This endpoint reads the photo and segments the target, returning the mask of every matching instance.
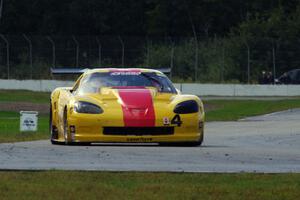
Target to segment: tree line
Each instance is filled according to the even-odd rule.
[[[261,21],[275,20],[281,17],[286,19],[296,17],[299,0],[293,0],[286,1],[278,0],[185,0],[104,0],[28,0],[24,1],[16,0],[0,0],[3,2],[2,17],[0,24],[2,34],[18,34],[22,33],[31,34],[80,35],[121,35],[178,36],[193,36],[192,26],[194,26],[197,35],[211,37],[228,35],[233,29],[238,28],[246,23]]]
[[[185,69],[189,69],[189,73],[185,73],[185,78],[194,77],[193,73],[198,73],[201,81],[201,74],[206,74],[202,79],[209,78],[215,81],[225,79],[246,82],[247,66],[250,60],[252,77],[257,77],[262,70],[271,70],[274,64],[274,52],[276,62],[277,74],[295,68],[299,68],[300,61],[299,57],[300,49],[299,41],[300,31],[300,1],[296,0],[285,1],[281,0],[145,0],[138,1],[134,0],[29,0],[24,1],[16,0],[0,0],[0,34],[17,35],[23,34],[36,35],[100,35],[119,36],[160,37],[187,38],[175,44],[175,55],[174,65],[179,74]],[[155,39],[150,48],[153,65],[166,65],[170,63],[168,55],[164,61],[162,54],[172,52],[170,44],[155,43]],[[199,58],[199,70],[195,72],[194,51],[196,41]],[[216,62],[216,56],[220,59]]]

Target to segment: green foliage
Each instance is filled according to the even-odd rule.
[[[234,38],[214,39],[198,42],[198,59],[197,72],[198,81],[203,82],[225,82],[229,83],[236,82],[241,82],[245,81],[245,75],[243,76],[246,70],[247,62],[247,55],[243,46],[241,45],[239,36]],[[191,39],[188,39],[174,45],[174,53],[172,73],[173,81],[188,82],[195,80],[195,71],[196,47],[195,40]],[[152,45],[149,47],[149,52],[146,52],[144,56],[144,63],[149,61],[149,66],[166,67],[170,67],[171,65],[172,46],[169,44],[160,44],[156,45]]]
[[[103,1],[92,0],[86,1],[75,0],[61,1],[31,0],[23,1],[12,0],[4,1],[3,14],[0,24],[2,34],[12,35],[25,33],[29,35],[66,35],[68,42],[67,48],[57,40],[57,50],[63,49],[61,62],[63,66],[74,66],[74,43],[69,35],[97,35],[122,36],[141,36],[150,38],[151,44],[147,47],[146,42],[137,43],[124,39],[125,49],[125,63],[130,66],[144,63],[144,66],[159,67],[167,67],[171,65],[172,46],[174,50],[174,78],[190,82],[197,77],[197,81],[204,82],[247,82],[247,67],[250,66],[250,81],[255,83],[263,70],[271,72],[276,64],[277,77],[290,69],[299,68],[300,63],[299,58],[300,47],[299,43],[300,25],[300,2],[296,0],[285,1],[275,0],[247,0],[243,1],[205,0],[192,0],[188,1],[172,0],[145,0],[139,1],[129,0],[115,1],[111,0]],[[31,78],[30,67],[28,63],[28,56],[24,48],[11,44],[12,60],[18,60],[11,62],[12,78],[24,79]],[[103,55],[102,66],[113,66],[120,65],[120,43],[118,39],[108,42],[104,37]],[[43,60],[34,60],[33,78],[49,78],[49,65]],[[5,53],[5,43],[0,39],[0,78],[6,78]],[[94,42],[85,42],[79,47],[90,53]],[[88,61],[84,60],[80,65],[96,64],[95,56]],[[198,63],[196,63],[195,56],[196,41],[195,36],[197,36],[198,46]],[[167,38],[165,42],[161,42],[158,37]],[[132,52],[142,50],[145,52],[133,54]],[[274,64],[272,52],[274,48],[275,53]],[[39,45],[33,44],[34,49]],[[18,40],[18,45],[23,42]],[[50,45],[48,40],[46,45]],[[248,51],[250,56],[248,61]]]
[[[295,0],[286,1],[272,0],[247,0],[238,2],[234,1],[214,0],[191,0],[187,1],[175,0],[142,0],[140,1],[128,0],[115,1],[111,0],[104,1],[90,0],[82,2],[81,0],[71,0],[65,1],[55,0],[51,1],[43,0],[38,1],[32,0],[23,1],[13,0],[8,1],[4,1],[3,11],[3,15],[0,22],[1,28],[1,32],[7,34],[13,34],[20,33],[50,35],[56,34],[61,35],[148,35],[164,36],[166,35],[173,36],[193,36],[191,24],[193,24],[198,35],[213,38],[215,35],[220,36],[224,36],[233,28],[244,22],[257,18],[264,21],[268,21],[275,26],[284,25],[283,20],[286,19],[294,21],[298,19],[299,1]]]

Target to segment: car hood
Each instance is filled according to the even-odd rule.
[[[203,106],[201,100],[197,96],[193,95],[186,95],[170,93],[163,93],[159,92],[154,88],[102,88],[99,93],[94,93],[86,94],[81,96],[79,95],[75,97],[74,101],[87,101],[95,104],[100,106],[104,111],[104,115],[109,115],[109,120],[113,120],[123,115],[124,125],[130,127],[137,127],[141,126],[146,127],[150,127],[155,126],[155,120],[162,119],[167,116],[173,116],[174,114],[173,110],[177,104],[183,101],[190,100],[196,100],[201,108],[200,110],[203,111]]]
[[[102,88],[100,92],[98,93],[79,95],[75,98],[76,100],[87,101],[99,105],[108,105],[117,103],[123,107],[121,108],[132,109],[146,109],[152,107],[154,103],[165,104],[170,104],[174,98],[178,94],[168,93],[162,93],[158,92],[155,88],[138,88]]]
[[[97,104],[103,108],[105,113],[117,113],[122,112],[125,126],[135,126],[133,127],[142,126],[151,127],[155,125],[155,107],[163,108],[167,109],[170,105],[175,94],[167,93],[162,93],[158,92],[155,88],[115,88],[102,88],[99,94],[89,94],[81,97],[76,100],[84,100],[93,103]]]

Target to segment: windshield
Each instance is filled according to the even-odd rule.
[[[157,74],[153,72],[125,72],[119,71],[121,72],[97,72],[90,74],[83,78],[79,87],[79,93],[96,93],[100,91],[101,87],[110,87],[118,89],[143,88],[146,87],[156,87],[159,92],[172,93],[176,93],[176,90],[169,79],[165,76],[161,74]]]

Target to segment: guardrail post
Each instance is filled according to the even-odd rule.
[[[7,50],[6,54],[6,58],[7,70],[7,79],[11,78],[10,77],[10,56],[9,52],[10,48],[9,42],[3,34],[0,34],[0,37],[5,41],[6,45],[6,52]]]
[[[32,50],[32,43],[29,37],[27,37],[24,33],[23,36],[28,43],[29,45],[29,52],[30,66],[31,67],[30,70],[30,77],[32,80],[33,74],[32,74],[33,72],[33,65]]]

